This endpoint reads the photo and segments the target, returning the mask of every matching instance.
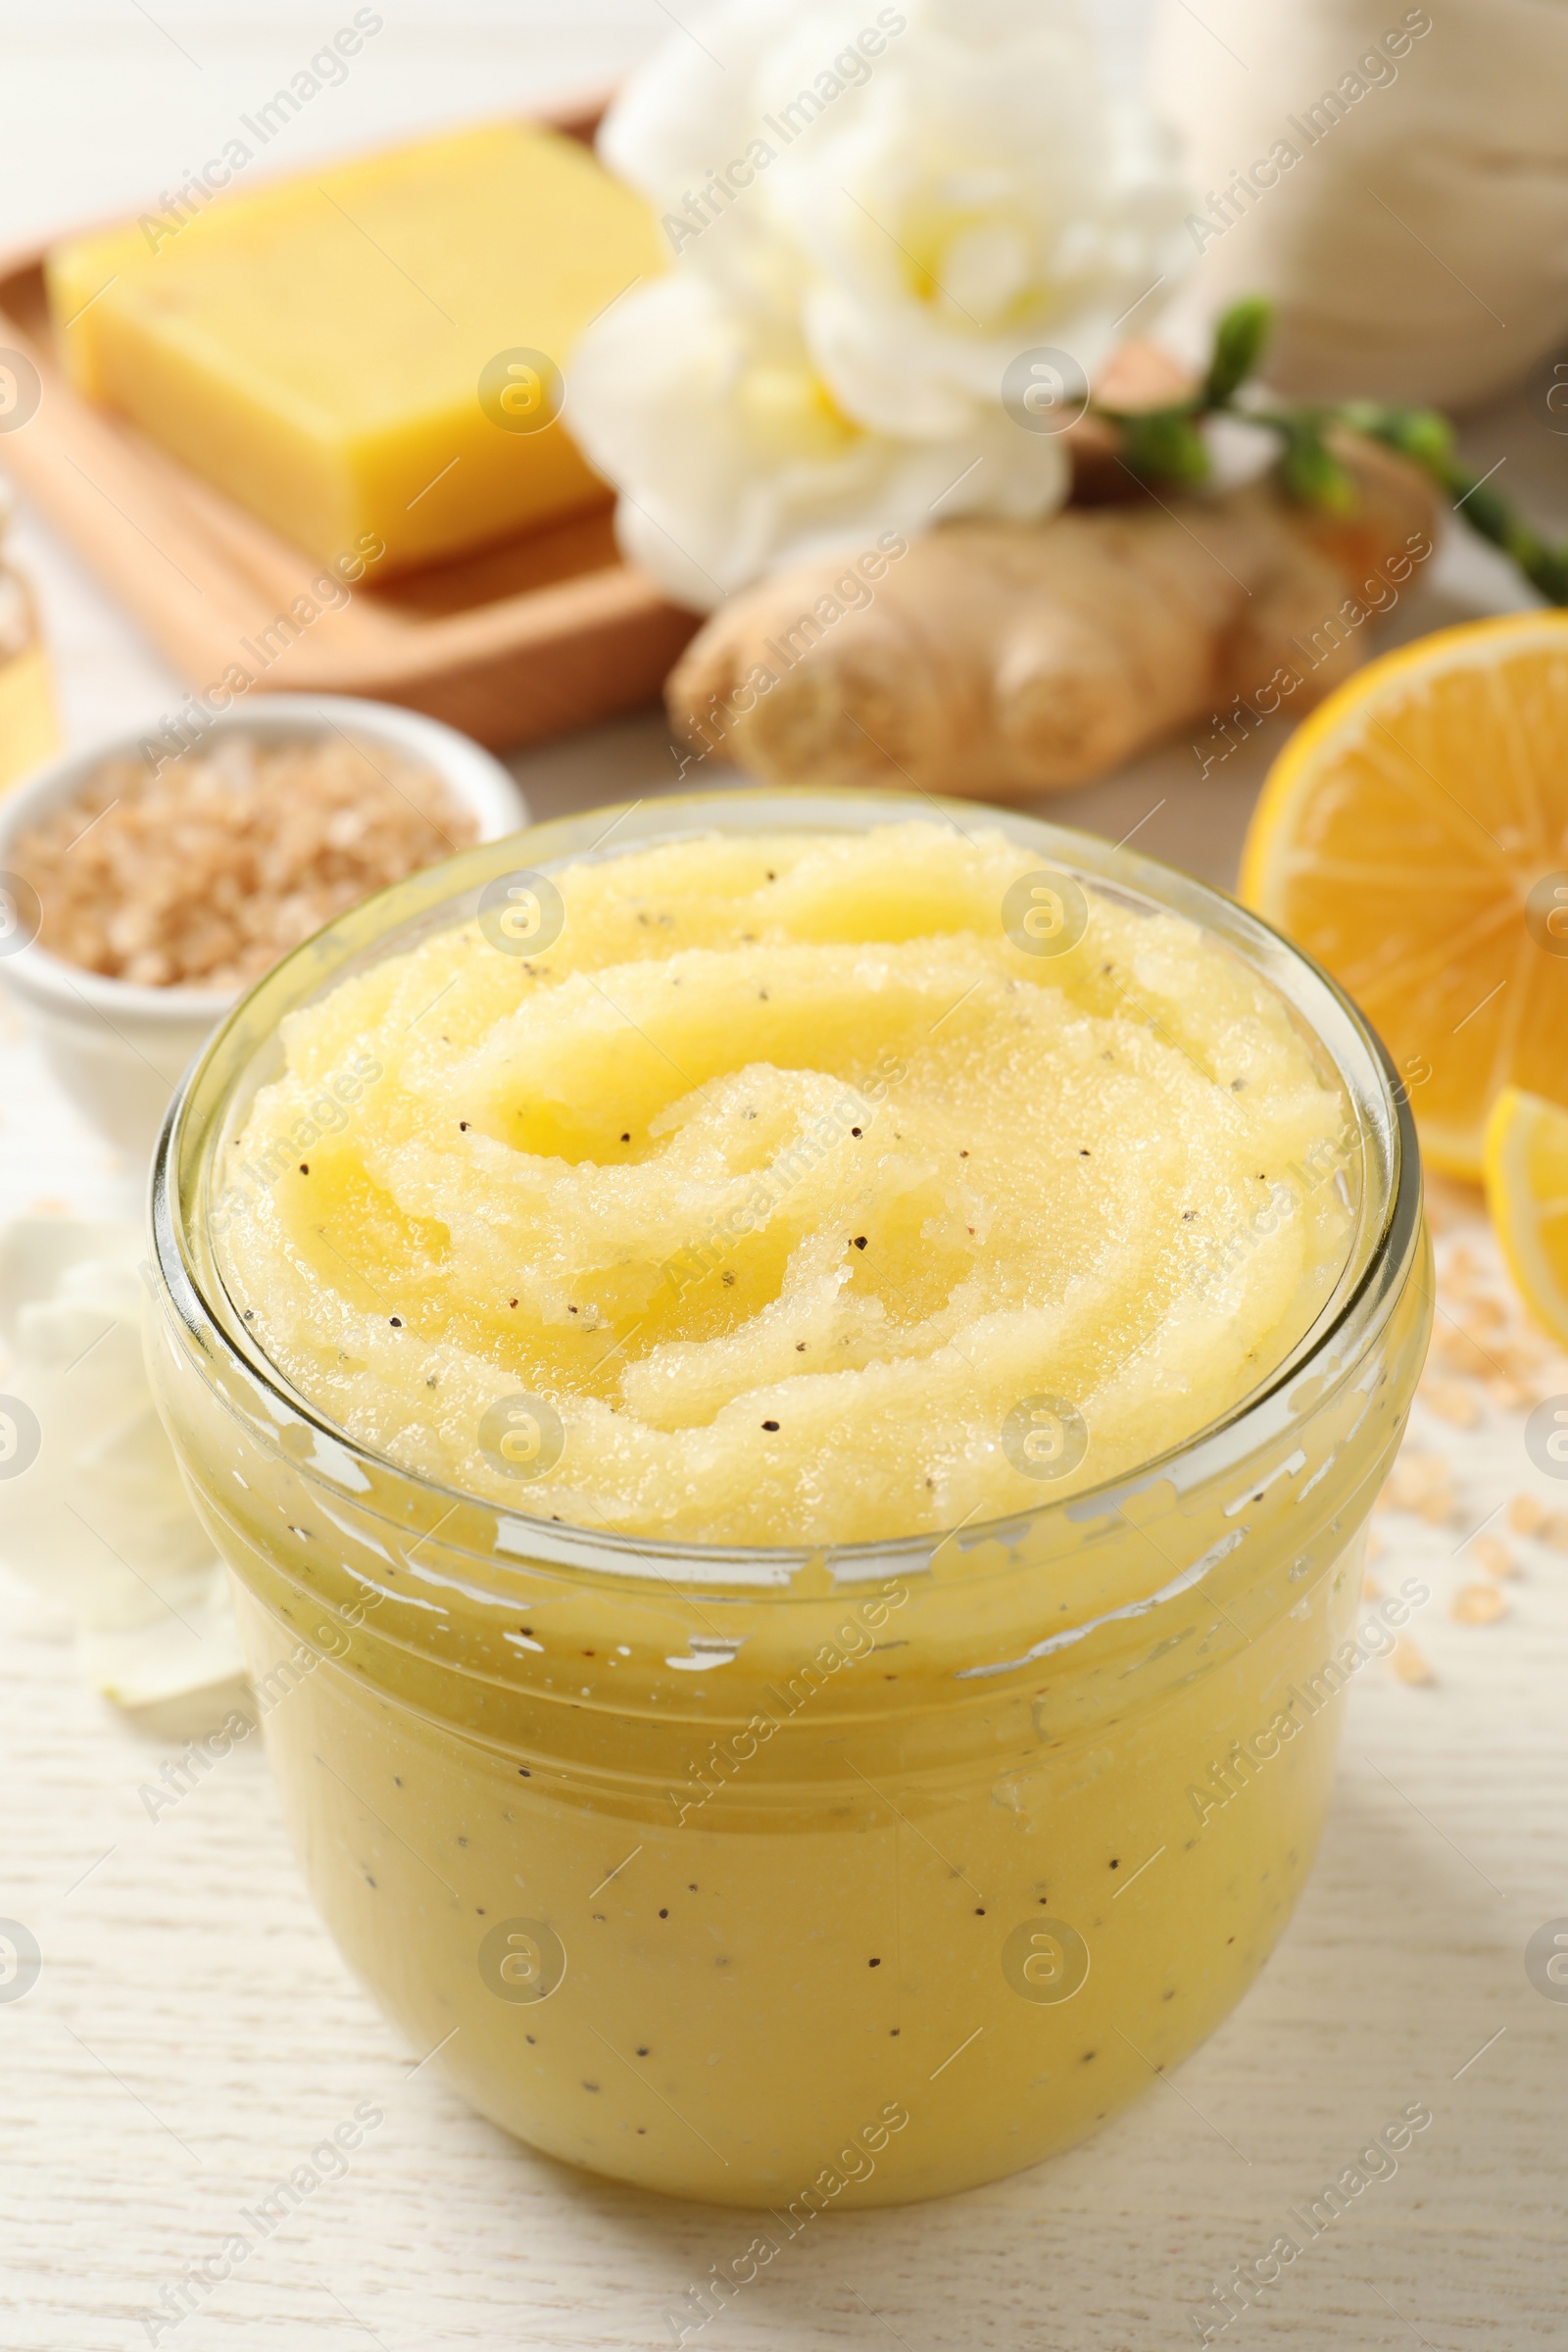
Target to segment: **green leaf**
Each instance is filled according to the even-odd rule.
[[[1172,409],[1128,416],[1123,419],[1125,463],[1140,478],[1183,484],[1205,480],[1209,471],[1208,450],[1189,409]]]
[[[1240,387],[1255,372],[1273,330],[1274,313],[1272,304],[1264,297],[1249,297],[1237,303],[1223,315],[1216,326],[1213,351],[1202,393],[1203,406],[1211,409],[1228,407]]]
[[[1455,466],[1455,443],[1452,425],[1438,411],[1412,407],[1395,407],[1373,403],[1349,403],[1340,412],[1350,426],[1386,443],[1424,467],[1443,484],[1450,483]]]
[[[1302,423],[1289,434],[1281,463],[1281,478],[1291,497],[1343,515],[1355,512],[1357,493],[1353,477],[1327,447],[1314,425]]]

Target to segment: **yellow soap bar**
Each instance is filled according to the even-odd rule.
[[[220,199],[203,212],[168,213],[58,246],[48,258],[49,302],[72,379],[83,394],[125,415],[151,439],[323,563],[382,542],[376,576],[468,549],[599,501],[606,493],[557,416],[562,375],[581,329],[628,286],[664,267],[655,221],[644,204],[577,142],[545,130],[496,123]]]

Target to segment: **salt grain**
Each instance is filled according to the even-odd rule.
[[[40,945],[77,967],[139,985],[237,990],[332,918],[378,889],[472,842],[477,824],[432,774],[380,745],[372,756],[341,735],[271,744],[234,732],[209,753],[187,753],[155,774],[137,761],[119,758],[101,766],[79,797],[18,836],[11,862],[35,887],[43,909]]]

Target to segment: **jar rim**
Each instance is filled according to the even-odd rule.
[[[240,1377],[276,1428],[315,1432],[315,1463],[362,1494],[386,1481],[429,1501],[435,1521],[459,1509],[495,1523],[487,1545],[443,1531],[442,1548],[564,1573],[634,1578],[790,1592],[802,1567],[823,1561],[837,1589],[927,1569],[950,1543],[963,1552],[1050,1524],[1106,1518],[1135,1493],[1167,1481],[1180,1493],[1232,1473],[1289,1430],[1297,1412],[1290,1394],[1337,1354],[1336,1385],[1350,1378],[1376,1341],[1414,1263],[1421,1228],[1421,1167],[1408,1098],[1375,1030],[1333,977],[1272,926],[1217,888],[1102,837],[991,804],[845,788],[739,788],[640,800],[543,822],[417,871],[340,915],[254,983],[214,1032],[170,1102],[153,1162],[150,1202],[154,1265],[170,1304],[202,1352]],[[1148,1460],[1066,1495],[946,1530],[855,1543],[744,1545],[622,1534],[532,1515],[398,1464],[324,1416],[251,1340],[224,1288],[212,1247],[210,1177],[235,1093],[286,1012],[325,993],[350,972],[465,918],[464,903],[502,873],[541,871],[721,831],[855,832],[910,819],[945,822],[960,834],[977,819],[1122,903],[1179,913],[1216,937],[1277,992],[1332,1062],[1360,1133],[1364,1173],[1355,1233],[1331,1295],[1287,1356],[1224,1413]]]

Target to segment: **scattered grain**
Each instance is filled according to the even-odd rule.
[[[1472,1549],[1477,1563],[1490,1575],[1499,1580],[1519,1575],[1518,1563],[1510,1548],[1498,1536],[1481,1536],[1473,1543]]]
[[[1469,1332],[1456,1324],[1440,1319],[1434,1331],[1429,1359],[1455,1372],[1477,1377],[1485,1377],[1500,1370],[1498,1358]]]
[[[1420,1384],[1418,1393],[1427,1409],[1444,1421],[1457,1428],[1473,1428],[1480,1422],[1481,1409],[1473,1389],[1458,1380],[1427,1377]]]
[[[1450,1604],[1450,1614],[1455,1621],[1465,1625],[1483,1626],[1494,1623],[1507,1613],[1509,1603],[1494,1585],[1478,1585],[1462,1587]]]
[[[1413,1513],[1437,1526],[1451,1520],[1456,1505],[1447,1464],[1442,1456],[1406,1450],[1398,1457],[1378,1500],[1381,1506]]]

